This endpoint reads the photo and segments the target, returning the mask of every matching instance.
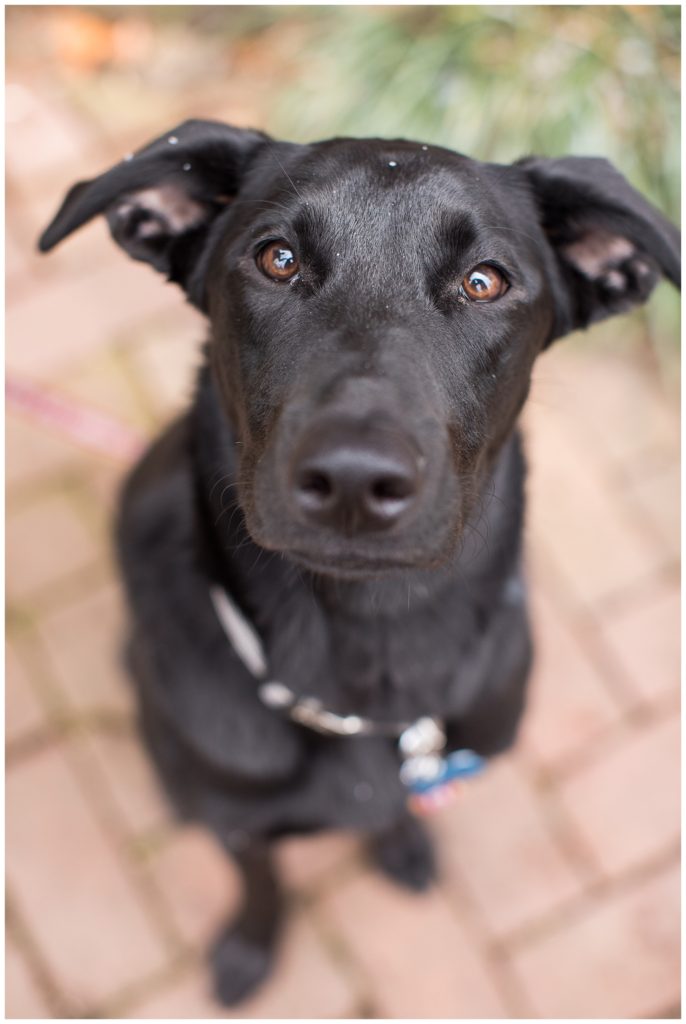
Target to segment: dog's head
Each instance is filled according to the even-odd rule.
[[[164,135],[96,179],[74,185],[39,244],[45,252],[97,214],[105,214],[114,238],[133,258],[146,261],[180,285],[211,322],[211,358],[225,410],[240,445],[240,499],[251,535],[262,546],[287,553],[315,570],[349,574],[376,572],[390,567],[439,565],[450,554],[526,398],[534,357],[555,338],[645,301],[661,275],[679,282],[679,232],[602,158],[526,159],[510,166],[482,163],[441,148],[403,141],[337,139],[304,146],[273,142],[263,134],[206,121],[189,121]]]

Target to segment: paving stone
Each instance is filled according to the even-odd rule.
[[[560,786],[560,799],[599,866],[609,876],[636,866],[677,844],[680,824],[679,799],[679,723],[677,715],[637,733],[628,733],[623,744],[581,768]]]
[[[24,415],[8,411],[6,419],[6,482],[9,487],[30,484],[48,477],[54,477],[73,469],[86,461],[79,450],[71,440],[57,434],[49,426],[30,420]]]
[[[133,468],[136,459],[129,460],[125,463],[117,465],[111,460],[94,460],[85,482],[89,492],[93,497],[98,509],[102,527],[109,539],[109,545],[111,547],[115,518],[120,504],[122,489],[126,479]]]
[[[77,405],[82,403],[88,408],[93,408],[103,412],[131,430],[132,435],[140,435],[141,443],[148,428],[149,417],[142,408],[135,388],[128,378],[120,361],[111,350],[105,350],[70,369],[69,373],[58,379],[56,389],[61,396],[73,398]]]
[[[678,563],[680,556],[681,505],[680,498],[681,474],[678,458],[657,472],[651,472],[651,466],[644,466],[643,473],[628,487],[631,498],[642,511],[662,540],[666,552],[674,563]]]
[[[285,885],[296,890],[308,890],[330,877],[341,867],[351,862],[359,854],[363,847],[363,842],[355,833],[332,831],[313,836],[288,838],[279,842],[276,847],[276,857],[281,877]]]
[[[128,712],[134,703],[131,686],[122,666],[122,653],[125,636],[121,591],[118,585],[111,583],[85,593],[80,599],[56,608],[43,616],[38,623],[37,628],[49,654],[55,679],[71,707],[76,711],[109,711]]]
[[[473,938],[461,926],[444,894],[437,890],[422,894],[415,894],[397,887],[377,873],[368,872],[335,887],[320,900],[320,908],[346,945],[348,953],[357,963],[366,980],[377,1016],[384,1018],[505,1017],[504,1007],[485,961],[476,948]]]
[[[97,217],[69,236],[68,240],[46,254],[37,250],[38,239],[53,218],[67,191],[78,177],[82,177],[84,168],[69,165],[47,185],[37,190],[33,182],[13,181],[14,222],[21,225],[21,230],[15,229],[20,255],[32,276],[41,279],[41,286],[51,278],[65,280],[83,273],[84,267],[90,270],[109,268],[115,274],[122,262],[129,259],[111,238],[105,218]],[[89,161],[89,167],[85,174],[96,173],[107,165],[104,160]]]
[[[5,678],[5,722],[6,736],[8,740],[15,740],[46,725],[46,716],[39,699],[32,686],[30,677],[12,644],[9,640],[6,645]]]
[[[484,923],[493,935],[500,938],[552,912],[578,894],[581,887],[580,880],[552,834],[543,806],[534,791],[510,759],[492,762],[485,774],[472,782],[457,802],[432,816],[431,820],[439,838],[439,850],[447,885],[461,900],[466,892],[471,898]]]
[[[569,923],[562,923],[528,943],[513,958],[513,965],[537,1016],[544,1019],[572,1018],[591,1019],[628,1018],[659,1018],[679,1003],[679,874],[676,866],[600,903],[593,904]]]
[[[12,939],[8,937],[5,950],[5,1019],[49,1019],[53,1016],[35,977],[33,970]]]
[[[78,272],[70,272],[64,277],[54,277],[46,284],[8,309],[6,320],[7,344],[7,372],[25,375],[35,381],[43,381],[67,370],[70,365],[107,347],[113,339],[123,336],[139,321],[160,312],[178,309],[183,301],[181,295],[156,277],[150,267],[123,259],[117,268],[83,265]]]
[[[135,733],[97,729],[83,737],[78,748],[82,771],[90,773],[95,768],[100,774],[111,796],[125,828],[131,835],[140,836],[170,822],[171,812],[140,739]]]
[[[211,987],[211,980],[206,969],[196,968],[178,978],[175,978],[156,991],[136,1003],[125,1015],[127,1019],[178,1019],[201,1020],[222,1018],[226,1016],[224,1009],[214,998]]]
[[[668,560],[660,543],[652,539],[635,518],[625,496],[608,480],[607,469],[589,447],[584,445],[580,433],[551,414],[527,431],[527,445],[530,465],[528,521],[526,535],[529,546],[541,545],[558,573],[571,597],[580,604],[593,605],[653,575],[665,566]]]
[[[680,617],[680,593],[678,584],[665,583],[651,588],[646,588],[633,595],[630,603],[607,611],[599,624],[603,638],[639,701],[650,703],[678,697],[681,640]]]
[[[202,362],[201,347],[207,335],[206,320],[187,304],[171,316],[159,317],[134,339],[129,348],[129,357],[132,369],[149,398],[151,407],[159,417],[168,418],[187,408],[194,392],[198,368]]]
[[[25,603],[42,589],[63,577],[96,562],[98,552],[94,537],[89,531],[69,498],[61,494],[53,493],[20,509],[9,510],[6,526],[6,557],[7,591],[9,601]]]
[[[150,871],[162,893],[173,920],[184,941],[194,945],[205,946],[237,910],[240,902],[241,886],[239,874],[219,844],[206,829],[188,826],[178,831],[155,856],[150,865]]]
[[[86,127],[69,107],[39,88],[35,88],[26,80],[22,80],[15,74],[10,74],[6,87],[7,135],[6,139],[8,170],[13,177],[23,177],[42,172],[53,171],[56,166],[70,164],[75,167],[81,167],[84,155],[93,144],[94,140]]]
[[[290,916],[274,973],[256,994],[234,1008],[227,1016],[265,1019],[273,1017],[344,1018],[355,1016],[357,997],[354,985],[329,951],[307,916],[302,914]]]
[[[562,344],[554,346],[537,361],[531,397],[526,412],[527,419],[548,422],[554,417],[566,423],[588,452],[589,447],[625,473],[644,475],[646,458],[653,465],[659,456],[670,460],[678,450],[679,428],[679,403],[665,395],[637,357],[628,354],[625,346],[613,352],[604,347],[600,337],[604,329],[610,338],[616,337],[617,326],[609,324],[593,326],[597,341],[591,354],[588,346],[568,339]]]
[[[76,783],[62,749],[53,748],[38,754],[7,772],[7,869],[9,889],[53,978],[71,1005],[83,1009],[95,1006],[122,987],[161,967],[165,956],[154,929],[112,849]]]
[[[529,685],[529,697],[520,740],[523,753],[540,765],[551,768],[565,760],[617,721],[619,710],[601,675],[565,619],[555,609],[543,590],[534,583],[531,603],[534,638],[534,670]]]
[[[16,294],[21,285],[21,279],[25,278],[30,271],[29,261],[25,248],[10,229],[6,227],[5,238],[6,298],[8,302],[11,295]],[[11,199],[8,195],[7,200]]]
[[[134,1018],[192,1018],[197,1019],[218,1017],[246,1019],[299,1018],[345,1018],[356,1016],[356,997],[355,990],[325,948],[306,916],[299,915],[289,920],[274,970],[256,994],[230,1010],[216,1003],[211,992],[211,981],[206,970],[198,968],[160,992],[137,1004],[130,1014]]]

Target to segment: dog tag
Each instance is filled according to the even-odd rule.
[[[442,750],[446,741],[445,732],[437,720],[430,717],[425,717],[419,719],[403,731],[399,738],[399,748],[405,758],[409,758],[436,753]]]
[[[485,759],[469,749],[463,749],[444,756],[435,753],[410,756],[403,761],[400,770],[400,779],[409,789],[408,802],[411,809],[417,813],[424,814],[443,806],[452,801],[463,789],[465,782],[479,774],[486,765]]]

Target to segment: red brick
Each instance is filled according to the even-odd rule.
[[[338,832],[323,832],[322,834],[309,837],[294,837],[280,841],[275,849],[281,877],[286,885],[296,890],[306,890],[319,886],[343,867],[351,863],[362,849],[362,842],[354,833]]]
[[[504,1008],[485,961],[453,913],[444,895],[437,890],[422,894],[414,894],[395,886],[380,875],[366,873],[333,888],[321,901],[320,906],[364,974],[374,1004],[375,1014],[382,1018],[505,1017]]]
[[[669,562],[661,545],[642,528],[632,512],[630,500],[613,483],[594,449],[587,444],[574,423],[567,424],[548,410],[544,420],[539,409],[536,424],[528,428],[527,439],[530,466],[527,541],[530,546],[541,546],[572,598],[579,603],[593,604],[653,575]]]
[[[131,460],[125,464],[115,465],[113,461],[103,459],[93,463],[92,467],[85,482],[98,507],[101,521],[111,537],[116,513],[119,507],[124,480],[133,467],[135,460]]]
[[[123,986],[162,966],[162,947],[130,883],[76,782],[61,749],[50,749],[9,770],[7,781],[7,869],[9,890],[23,918],[30,923],[30,931],[55,982],[73,1007],[84,1009],[96,1005]]]
[[[214,837],[204,828],[187,827],[178,832],[154,857],[150,869],[178,930],[185,942],[202,946],[207,944],[238,908],[240,901],[241,888],[239,874]]]
[[[643,464],[643,472],[628,490],[632,498],[650,522],[663,543],[666,553],[677,564],[680,554],[680,528],[681,524],[680,491],[681,478],[679,461],[675,459],[672,463],[655,472],[650,471],[651,467]]]
[[[79,769],[84,775],[96,771],[100,774],[126,830],[135,836],[147,833],[169,822],[171,814],[148,757],[137,734],[126,732],[98,730],[83,737],[75,752],[81,758]]]
[[[601,869],[610,876],[637,865],[676,844],[679,834],[679,722],[675,717],[637,733],[627,733],[624,743],[580,769],[560,787],[560,799]]]
[[[254,995],[230,1010],[216,1003],[211,992],[211,982],[206,969],[196,969],[185,977],[137,1004],[130,1014],[134,1019],[165,1018],[181,1018],[200,1019],[216,1017],[246,1019],[298,1018],[346,1018],[356,1016],[356,997],[353,989],[324,946],[306,917],[300,915],[290,919],[283,938],[283,943],[273,972]]]
[[[111,237],[105,219],[100,216],[80,228],[63,243],[46,254],[38,252],[35,247],[39,236],[52,220],[64,196],[73,183],[78,170],[73,166],[66,168],[52,187],[37,189],[31,181],[26,185],[20,181],[15,183],[16,197],[12,205],[17,210],[17,218],[21,224],[22,253],[33,277],[41,276],[41,283],[52,278],[64,281],[75,275],[82,275],[85,267],[89,270],[108,268],[115,273],[123,261],[128,258]],[[92,161],[93,171],[106,166],[106,160]]]
[[[107,333],[100,328],[98,315],[102,300],[98,301],[90,285],[94,275],[84,265],[71,280],[53,279],[20,300],[12,303],[8,309],[6,318],[7,372],[27,375],[34,379],[47,380],[64,366],[103,346],[108,340]]]
[[[53,1016],[35,977],[33,970],[11,939],[7,939],[5,954],[5,1015],[7,1019],[48,1019]]]
[[[44,615],[38,624],[38,630],[50,656],[55,679],[71,707],[77,711],[128,711],[133,702],[131,686],[122,667],[122,655],[124,636],[121,592],[118,586],[109,584],[104,587],[91,591],[78,600],[60,607]]]
[[[178,1019],[201,1020],[227,1017],[223,1007],[214,998],[211,987],[211,980],[206,969],[198,967],[180,977],[172,980],[159,990],[136,1002],[125,1015],[127,1019]]]
[[[161,418],[168,418],[188,406],[194,391],[198,368],[201,362],[201,347],[207,335],[207,325],[205,319],[189,305],[175,311],[173,316],[158,317],[154,323],[146,324],[144,330],[140,330],[129,347],[128,353],[131,365],[131,373],[136,376],[147,395],[150,407]]]
[[[29,271],[29,262],[27,253],[23,245],[14,237],[14,233],[7,227],[5,233],[5,257],[6,279],[6,296],[9,301],[12,293],[21,286],[21,279],[25,278]],[[8,195],[7,200],[11,199]]]
[[[431,819],[440,837],[447,884],[461,896],[466,890],[476,905],[486,925],[495,936],[501,937],[549,913],[578,893],[581,884],[550,831],[543,804],[510,760],[503,759],[491,764],[484,775],[470,784],[461,799]]]
[[[659,1018],[679,1004],[679,874],[675,866],[603,902],[589,906],[584,913],[527,943],[513,958],[513,965],[538,1017],[546,1019],[570,1018],[593,1019],[624,1018]]]
[[[614,353],[602,346],[600,336],[603,326],[593,329],[597,340],[592,352],[582,343],[567,342],[555,346],[538,359],[534,373],[534,384],[526,415],[528,419],[544,423],[555,417],[573,431],[584,449],[596,452],[610,464],[642,477],[647,458],[653,465],[658,457],[671,458],[678,450],[679,428],[678,401],[669,399],[638,359],[629,353],[625,345]],[[613,335],[617,328],[607,324],[606,329]]]
[[[25,602],[43,588],[54,583],[62,577],[75,572],[95,562],[99,553],[95,541],[69,498],[59,494],[52,494],[25,507],[11,511],[7,516],[6,565],[9,602]]]
[[[11,643],[8,641],[6,648],[5,726],[7,739],[13,740],[46,725],[45,713],[40,701],[32,686],[29,675]]]
[[[55,96],[49,96],[43,88],[34,88],[28,80],[20,80],[11,72],[6,88],[6,103],[8,124],[6,142],[9,173],[16,178],[25,178],[29,175],[53,170],[61,165],[81,166],[84,154],[94,141],[92,135],[68,105],[60,103]]]
[[[553,767],[592,740],[618,719],[618,709],[600,673],[565,620],[555,609],[542,590],[534,582],[532,606],[532,623],[534,628],[535,650],[534,670],[529,686],[528,704],[522,730],[521,747],[524,755],[547,767]]]
[[[645,588],[633,596],[630,603],[615,610],[609,610],[604,614],[600,624],[603,638],[619,664],[638,701],[647,702],[658,702],[678,697],[681,637],[680,620],[680,594],[678,584],[664,584],[651,588]]]
[[[56,381],[55,388],[61,396],[74,399],[76,403],[83,403],[86,407],[100,410],[129,428],[132,435],[139,435],[142,441],[147,431],[149,418],[146,412],[142,409],[136,386],[125,372],[121,362],[110,348],[82,362]]]
[[[45,380],[65,371],[78,360],[104,349],[116,338],[124,335],[141,319],[162,311],[178,309],[182,301],[181,295],[155,276],[149,267],[122,258],[121,265],[114,270],[110,267],[93,267],[87,264],[62,278],[53,277],[50,282],[13,305],[8,311],[6,320],[8,373],[24,374],[34,380]]]
[[[77,447],[68,439],[55,433],[53,429],[45,425],[30,420],[23,415],[9,412],[6,421],[6,481],[9,486],[27,484],[43,479],[47,476],[57,476],[77,465],[81,453]]]
[[[226,1016],[265,1019],[279,1017],[302,1018],[338,1018],[355,1017],[355,992],[353,986],[327,948],[307,916],[293,914],[288,923],[274,971],[260,990]]]

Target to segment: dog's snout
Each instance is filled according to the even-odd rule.
[[[301,518],[310,523],[329,527],[347,534],[370,532],[389,529],[406,518],[421,490],[425,460],[414,443],[401,430],[373,428],[339,422],[310,429],[297,450],[292,463],[291,483],[293,496]]]

